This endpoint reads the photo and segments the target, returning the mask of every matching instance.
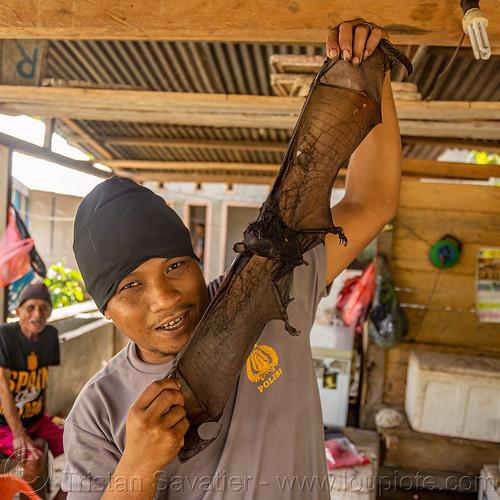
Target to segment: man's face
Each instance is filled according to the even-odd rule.
[[[106,318],[111,319],[120,331],[137,344],[139,356],[142,360],[151,363],[161,363],[172,359],[184,346],[200,320],[208,305],[208,294],[202,272],[196,260],[189,257],[177,258],[153,258],[140,265],[120,282],[113,296],[106,305],[105,314]]]
[[[29,299],[16,309],[16,313],[19,318],[19,323],[22,333],[30,338],[37,337],[44,329],[46,325],[52,309],[49,303],[44,300],[38,299]]]

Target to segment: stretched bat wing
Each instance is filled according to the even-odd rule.
[[[273,319],[282,319],[289,334],[295,335],[299,333],[289,324],[286,312],[294,267],[303,263],[303,253],[324,241],[327,232],[338,233],[342,243],[347,241],[342,229],[334,226],[330,209],[330,195],[334,180],[340,168],[367,134],[380,120],[380,103],[384,74],[390,66],[395,49],[384,40],[380,48],[357,68],[348,62],[326,60],[315,78],[293,134],[274,184],[255,221],[245,230],[243,243],[235,245],[238,255],[197,328],[176,359],[169,375],[179,381],[186,400],[185,407],[191,425],[185,436],[185,444],[177,456],[184,462],[206,447],[215,438],[204,440],[198,434],[199,425],[209,421],[218,421],[249,355],[266,324]],[[400,52],[397,57],[405,58]]]
[[[181,384],[181,390],[185,396],[185,409],[191,426],[185,436],[184,446],[177,456],[183,462],[207,446],[216,436],[209,440],[202,440],[197,431],[199,426],[208,421],[218,421],[248,357],[266,324],[273,319],[282,319],[287,316],[284,302],[288,297],[292,279],[291,273],[273,282],[276,263],[268,259],[247,253],[238,256],[197,328],[182,351],[176,358],[175,377]]]
[[[295,130],[282,167],[277,177],[266,203],[273,207],[277,205],[285,225],[298,231],[332,227],[330,211],[330,196],[333,183],[338,171],[369,131],[381,121],[379,104],[384,75],[384,55],[377,50],[369,64],[356,68],[349,62],[341,60],[326,60],[312,85],[312,89]],[[303,203],[307,199],[311,203]]]

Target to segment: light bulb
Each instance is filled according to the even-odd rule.
[[[480,59],[487,60],[491,55],[491,48],[486,29],[488,25],[488,20],[484,12],[477,8],[472,8],[465,12],[462,22],[462,26],[465,33],[469,36],[473,52],[475,59]]]

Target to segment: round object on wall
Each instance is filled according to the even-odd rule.
[[[430,257],[432,264],[439,268],[444,269],[452,267],[458,262],[462,245],[458,239],[450,235],[445,235],[442,239],[433,245],[430,252]]]

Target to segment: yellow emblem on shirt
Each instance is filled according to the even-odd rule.
[[[255,344],[254,348],[247,359],[247,374],[248,378],[251,382],[260,383],[257,388],[261,392],[268,388],[282,373],[281,368],[277,369],[278,361],[278,356],[275,350],[271,347],[263,344],[259,345]]]
[[[27,370],[30,371],[36,370],[38,367],[38,360],[37,355],[33,352],[31,352],[31,354],[27,356]]]

